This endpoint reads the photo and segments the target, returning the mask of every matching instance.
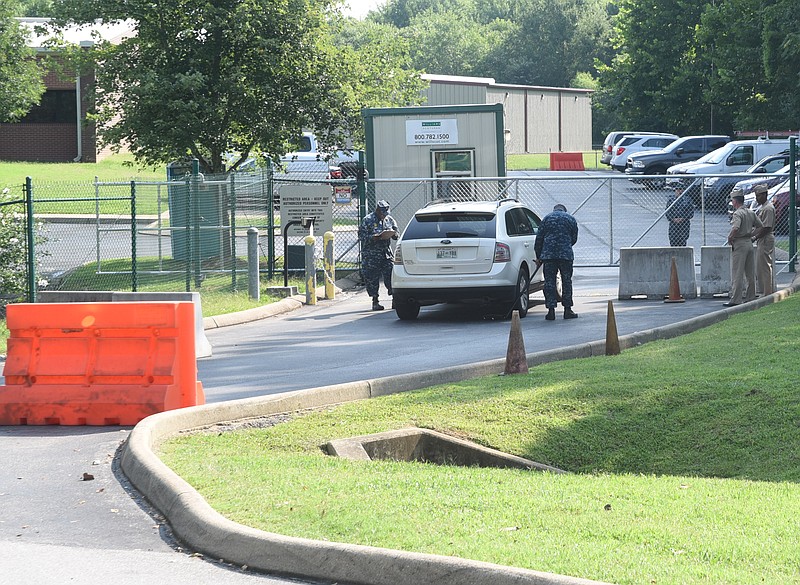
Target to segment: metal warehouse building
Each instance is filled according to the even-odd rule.
[[[424,74],[422,78],[429,82],[427,105],[502,104],[504,108],[504,128],[507,154],[542,153],[592,150],[592,120],[591,97],[594,90],[505,84],[497,84],[493,78],[481,78]]]

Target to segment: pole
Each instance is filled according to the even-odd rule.
[[[37,297],[35,251],[35,245],[32,184],[32,179],[29,175],[26,179],[25,192],[26,217],[27,259],[27,285],[28,301],[32,303],[36,303]]]
[[[334,247],[334,233],[331,231],[326,231],[323,236],[324,264],[325,286],[325,299],[335,299],[335,270]]]
[[[789,255],[790,259],[789,266],[789,272],[796,272],[797,238],[797,180],[796,157],[796,147],[797,137],[790,137],[789,170],[789,204],[788,208],[789,214],[788,224],[789,234]]]
[[[136,185],[135,181],[131,181],[130,185],[131,189],[131,249],[132,271],[132,292],[137,292],[138,286],[138,275],[137,271],[138,267],[137,260],[137,231],[136,208]]]
[[[305,248],[305,274],[306,296],[306,305],[317,305],[316,284],[316,270],[314,253],[315,253],[316,238],[310,234],[304,238]]]
[[[259,260],[258,253],[258,242],[259,230],[255,227],[250,227],[247,231],[248,267],[248,297],[255,300],[260,300]]]

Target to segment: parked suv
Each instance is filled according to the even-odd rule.
[[[788,172],[789,154],[788,149],[780,153],[766,156],[747,169],[744,174],[756,176],[748,180],[754,183],[764,183],[771,187],[781,181],[780,173]],[[743,180],[742,174],[738,173],[730,176],[723,176],[707,177],[703,179],[703,188],[705,192],[706,201],[714,205],[718,203],[724,205],[727,201],[730,193],[737,184]],[[760,177],[756,175],[768,175]]]
[[[655,132],[629,131],[613,131],[608,134],[605,139],[603,144],[602,153],[600,160],[601,164],[609,164],[614,153],[613,151],[616,144],[624,137],[630,135],[661,135],[665,133]]]
[[[623,137],[613,148],[613,155],[610,161],[610,166],[617,171],[624,172],[627,165],[627,161],[629,156],[637,152],[648,150],[660,150],[666,147],[677,139],[677,135],[670,134],[658,135],[646,135],[634,134]]]
[[[420,307],[439,303],[471,301],[496,304],[499,313],[507,316],[515,308],[523,318],[529,309],[529,294],[543,288],[542,271],[537,269],[534,245],[540,222],[539,216],[523,204],[510,198],[497,201],[443,202],[430,204],[416,212],[404,231],[396,248],[392,277],[393,307],[401,320],[413,320],[418,316]]]
[[[634,178],[638,175],[664,175],[669,167],[682,162],[694,161],[706,154],[726,144],[731,140],[728,136],[714,135],[706,135],[702,136],[688,136],[680,138],[661,150],[636,153],[629,157],[625,171],[634,181],[640,181],[655,187],[663,187],[665,183],[664,179],[653,179],[641,180]]]

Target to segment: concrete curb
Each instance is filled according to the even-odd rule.
[[[122,453],[121,468],[131,482],[168,520],[177,537],[191,548],[209,556],[269,573],[289,575],[298,578],[369,585],[416,585],[423,583],[434,585],[586,585],[594,581],[456,558],[289,537],[250,528],[228,520],[218,513],[188,484],[158,459],[153,450],[160,442],[177,433],[221,423],[363,399],[504,372],[505,359],[497,359],[468,365],[297,391],[276,396],[259,397],[169,411],[148,417],[133,429]],[[651,341],[676,337],[726,319],[732,314],[755,309],[783,300],[800,289],[800,281],[796,279],[790,287],[756,301],[662,327],[620,337],[620,348],[629,348]],[[560,360],[604,355],[605,340],[527,355],[529,366]]]

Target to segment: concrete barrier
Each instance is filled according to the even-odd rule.
[[[687,299],[697,298],[697,289],[694,262],[694,251],[692,247],[658,247],[640,248],[620,248],[620,264],[618,298],[622,300],[628,300],[638,296],[643,296],[650,300],[662,300],[670,293],[671,258],[675,257],[681,295]]]
[[[205,334],[203,320],[200,294],[196,292],[129,292],[107,291],[40,291],[37,295],[37,301],[45,303],[100,302],[192,302],[194,306],[195,352],[195,358],[208,357],[212,355],[212,347]]]
[[[727,295],[731,287],[731,248],[727,246],[701,246],[700,284],[700,298],[712,298],[716,295]]]

